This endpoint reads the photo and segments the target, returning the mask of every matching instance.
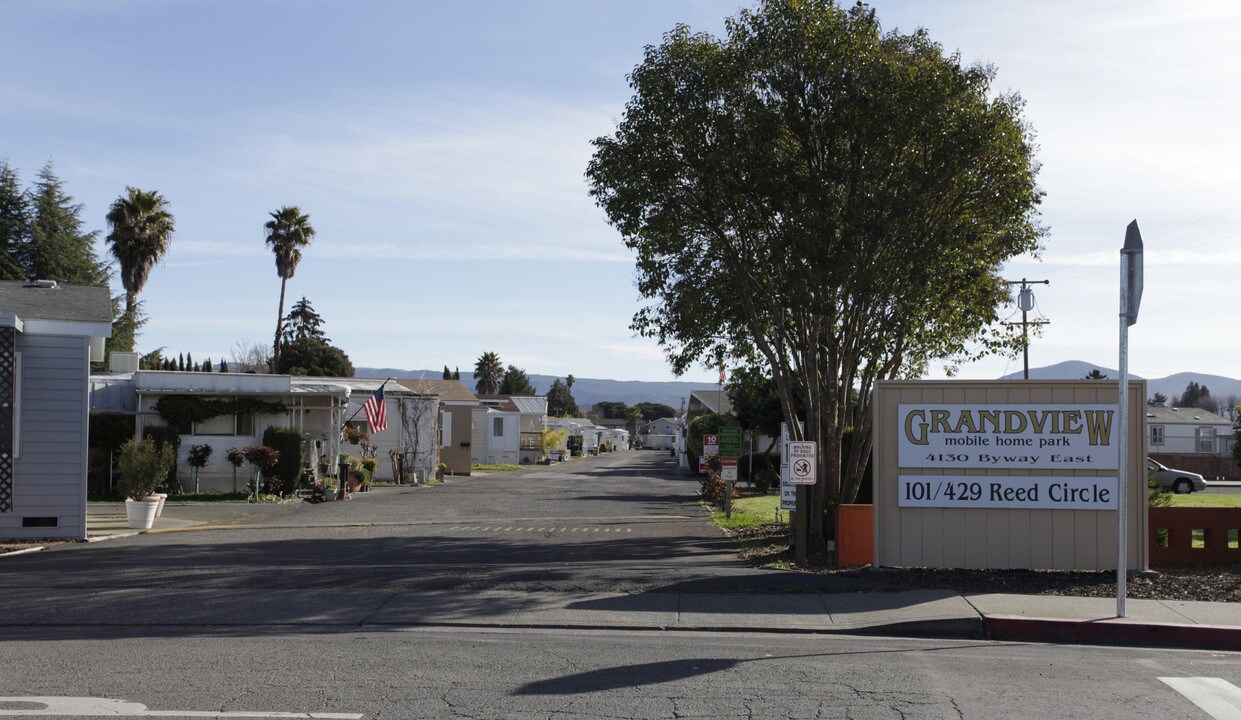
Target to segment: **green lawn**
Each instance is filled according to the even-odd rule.
[[[732,529],[751,527],[774,522],[788,522],[788,513],[784,511],[777,512],[780,498],[778,493],[774,493],[763,496],[757,496],[734,499],[733,506],[732,519],[727,519],[723,511],[711,513],[710,518],[723,528]]]
[[[1241,494],[1220,495],[1199,493],[1183,494],[1171,494],[1171,507],[1210,508],[1241,508]]]
[[[519,471],[524,469],[522,466],[506,464],[472,464],[472,470],[489,471]]]

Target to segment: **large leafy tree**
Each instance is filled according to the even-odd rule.
[[[526,372],[522,369],[510,364],[507,368],[500,382],[499,394],[514,396],[532,396],[538,393],[530,381]]]
[[[780,433],[780,424],[784,419],[780,396],[775,381],[760,368],[754,367],[742,367],[733,371],[726,389],[731,406],[742,428],[773,438],[771,446],[764,450],[768,453],[772,451]]]
[[[498,355],[493,352],[484,352],[475,364],[474,375],[477,393],[484,395],[494,395],[499,393],[500,385],[504,377],[504,367]]]
[[[769,0],[727,22],[727,38],[719,39],[678,26],[653,47],[629,77],[634,93],[613,136],[597,138],[587,174],[592,194],[637,257],[637,288],[649,302],[634,316],[634,330],[659,340],[675,372],[715,361],[720,350],[743,363],[757,362],[770,372],[795,440],[802,436],[796,400],[804,400],[805,437],[819,441],[818,483],[809,492],[809,547],[818,552],[833,533],[834,507],[857,494],[871,446],[869,392],[877,380],[917,375],[933,360],[1015,346],[996,319],[996,307],[1008,294],[998,272],[1004,260],[1041,247],[1033,134],[1022,118],[1021,97],[991,90],[992,70],[947,54],[924,33],[883,33],[874,13],[861,4],[845,10],[828,0]],[[851,424],[861,430],[841,468],[842,437]]]
[[[83,207],[65,192],[62,181],[55,174],[53,165],[50,161],[40,170],[30,196],[32,216],[30,228],[29,249],[27,272],[31,278],[56,280],[68,284],[91,285],[107,285],[109,268],[95,254],[94,241],[98,233],[84,231],[81,216]]]
[[[281,279],[281,286],[276,330],[273,345],[273,365],[279,365],[284,314],[284,303],[287,280],[292,278],[300,261],[302,248],[308,247],[315,233],[308,216],[295,206],[283,206],[278,211],[270,213],[271,219],[265,223],[266,243],[274,254],[278,275]]]
[[[672,407],[662,403],[646,402],[642,402],[634,406],[641,411],[644,422],[650,422],[662,418],[671,418],[676,417],[677,411]]]
[[[334,377],[353,377],[355,370],[347,354],[341,349],[319,338],[309,337],[302,337],[282,345],[276,372],[290,375]]]
[[[147,282],[151,270],[167,251],[175,228],[175,220],[168,208],[169,202],[157,191],[146,191],[133,187],[127,187],[126,192],[113,202],[106,216],[110,231],[106,238],[111,253],[118,263],[122,285],[125,290],[125,315],[130,318],[137,318],[137,297]],[[123,349],[132,350],[132,345]]]

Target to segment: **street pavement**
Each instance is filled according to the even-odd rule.
[[[58,545],[40,554],[0,558],[0,576],[7,588],[1,625],[55,626],[105,624],[136,604],[149,608],[149,625],[293,625],[297,626],[633,629],[831,633],[1164,645],[1241,650],[1241,604],[1129,599],[1126,618],[1116,618],[1113,599],[985,594],[896,588],[879,580],[748,568],[737,560],[733,542],[707,521],[694,496],[696,481],[679,473],[663,453],[633,451],[525,470],[454,478],[442,486],[380,487],[344,502],[269,505],[168,503],[152,531],[127,530],[120,505],[92,505],[87,516],[91,545]]]

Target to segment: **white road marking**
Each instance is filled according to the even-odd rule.
[[[149,710],[145,705],[116,699],[88,697],[61,697],[39,696],[13,697],[0,697],[0,716],[72,716],[95,717],[182,717],[205,718],[275,718],[349,720],[360,720],[364,715],[349,713],[312,713],[244,711],[191,711]],[[14,705],[36,705],[41,707],[11,707]]]
[[[1188,699],[1194,704],[1216,720],[1241,720],[1241,689],[1234,685],[1220,678],[1186,677],[1159,677],[1158,679]]]

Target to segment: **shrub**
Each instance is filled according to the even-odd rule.
[[[147,437],[139,442],[135,437],[123,443],[118,460],[118,466],[121,472],[120,489],[129,500],[141,500],[155,492],[156,488],[168,475],[175,462],[175,452],[170,445],[157,443],[154,438]]]
[[[261,471],[266,470],[275,466],[279,459],[280,453],[274,449],[265,445],[250,445],[243,448],[242,452],[246,461],[258,468]]]
[[[780,480],[778,471],[770,468],[765,468],[758,471],[754,478],[755,487],[759,492],[766,493],[773,487],[778,487]]]
[[[282,487],[290,489],[295,487],[301,474],[302,436],[296,429],[268,427],[263,434],[263,444],[279,452],[279,458],[271,473],[264,473],[278,475],[281,480]]]
[[[206,466],[213,452],[213,447],[208,444],[196,444],[189,447],[187,462],[192,468],[202,468]]]
[[[181,444],[181,436],[176,427],[165,425],[151,425],[144,428],[143,437],[153,439],[156,444],[162,447],[171,447],[173,462],[168,468],[164,478],[162,478],[160,483],[169,487],[174,487],[178,485],[176,471],[178,450]]]

